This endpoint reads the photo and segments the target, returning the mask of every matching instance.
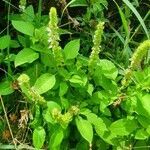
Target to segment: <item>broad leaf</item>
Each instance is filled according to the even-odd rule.
[[[112,133],[113,134],[117,136],[120,135],[121,136],[125,136],[126,135],[127,136],[128,135],[136,129],[137,125],[135,119],[131,118],[132,119],[120,119],[114,122],[110,125],[110,130]]]
[[[135,148],[140,148],[142,150],[149,150],[149,146],[148,148],[149,143],[147,146],[147,140],[137,140],[134,146],[134,148],[137,147]]]
[[[50,139],[50,141],[49,148],[53,150],[57,150],[60,148],[58,148],[60,145],[64,137],[64,135],[63,131],[61,127],[60,127],[54,132],[53,133]]]
[[[99,61],[96,71],[98,74],[102,74],[106,77],[110,79],[111,79],[115,80],[118,74],[118,71],[114,64],[110,61],[105,59],[103,59]]]
[[[150,94],[147,94],[143,96],[141,100],[141,103],[145,111],[150,115],[150,107],[149,109],[150,103]]]
[[[98,85],[102,87],[104,88],[102,89],[106,89],[104,90],[109,91],[109,94],[114,94],[115,96],[118,91],[116,82],[112,80],[107,78],[107,77],[102,74],[99,74],[101,73],[96,71],[94,77],[93,76],[96,85]]]
[[[45,137],[46,135],[45,131],[43,127],[38,127],[34,130],[33,135],[33,146],[34,144],[35,148],[39,149],[42,148],[43,145],[45,141]]]
[[[87,81],[87,77],[85,76],[82,77],[78,75],[74,75],[70,78],[72,79],[69,79],[70,82],[77,85],[84,86],[86,85]]]
[[[47,102],[47,109],[43,112],[43,116],[46,121],[47,122],[53,124],[55,123],[55,121],[53,117],[52,118],[52,113],[54,109],[57,109],[59,112],[61,109],[61,108],[56,102],[50,101],[51,102]]]
[[[34,9],[32,5],[29,5],[24,11],[22,15],[22,18],[24,18],[24,20],[31,22],[33,21],[35,16],[34,13]]]
[[[76,118],[76,123],[78,130],[84,139],[88,141],[90,143],[92,143],[93,137],[93,129],[91,123],[89,121],[85,120],[80,117]]]
[[[21,35],[18,35],[18,40],[19,42],[23,47],[27,47],[27,41],[25,37]]]
[[[26,63],[31,63],[37,59],[39,58],[39,54],[33,51],[33,50],[29,48],[25,48],[19,52],[16,56],[15,61],[15,67],[19,66]]]
[[[12,23],[13,27],[20,32],[27,35],[32,36],[33,36],[34,30],[34,26],[29,22],[21,21],[17,21],[13,20]]]
[[[60,83],[59,96],[62,97],[65,93],[66,95],[67,89],[68,91],[68,86],[66,82],[62,82]]]
[[[91,97],[94,90],[94,86],[92,84],[88,84],[87,91],[88,92]]]
[[[12,87],[12,83],[8,81],[3,81],[5,82],[1,82],[0,85],[0,95],[8,95],[12,93],[14,92],[12,91],[14,91]]]
[[[68,43],[67,44],[64,48],[64,53],[66,60],[71,59],[73,59],[77,57],[79,51],[80,45],[80,40],[79,39],[77,40],[73,40]]]
[[[105,120],[101,118],[97,117],[97,115],[93,113],[90,113],[86,114],[86,116],[89,122],[94,125],[95,130],[99,137],[100,136],[105,142],[106,140],[105,134],[108,132],[108,126],[110,126],[110,122],[111,124],[110,120],[106,119],[108,120],[105,119]]]
[[[137,119],[138,121],[144,128],[148,128],[150,124],[150,120],[148,116],[147,117],[143,116],[140,115],[140,117],[139,115]]]
[[[52,86],[54,86],[56,81],[55,76],[56,75],[52,75],[48,73],[46,73],[42,75],[37,79],[33,88],[40,94],[42,94],[46,92],[52,88],[54,87]]]
[[[4,35],[6,36],[0,37],[0,49],[2,50],[8,47],[9,47],[10,43],[10,36],[8,35]]]
[[[136,112],[141,115],[149,118],[150,116],[150,108],[149,110],[150,102],[150,94],[146,94],[143,96],[139,94],[138,97],[137,101],[137,105]]]
[[[146,130],[149,135],[150,135],[150,125],[149,125]]]
[[[20,47],[20,43],[19,45],[18,41],[14,40],[11,40],[10,43],[10,47],[12,48],[16,48]]]
[[[105,131],[109,131],[108,130],[104,122],[101,118],[97,117],[97,115],[93,113],[88,114],[86,115],[89,122],[93,124],[98,132],[99,134],[100,132],[101,136],[103,135]]]
[[[148,138],[149,136],[147,132],[143,129],[139,129],[139,131],[138,129],[135,135],[135,139],[140,140],[144,140]]]

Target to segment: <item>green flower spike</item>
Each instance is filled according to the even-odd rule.
[[[58,28],[57,23],[58,25],[58,20],[57,15],[56,8],[52,7],[50,10],[49,16],[50,20],[47,28],[48,34],[48,38],[49,48],[52,49],[53,54],[56,62],[57,66],[61,66],[63,63],[64,62],[62,53],[62,49],[59,45],[60,38],[59,37]]]
[[[56,122],[60,124],[63,128],[66,128],[68,125],[72,120],[74,116],[78,115],[79,111],[80,111],[78,107],[76,106],[71,106],[71,107],[65,114],[61,114],[61,111],[57,109],[58,108],[53,109],[52,114],[53,120],[54,118]]]
[[[150,40],[147,40],[145,41],[139,45],[139,46],[134,53],[131,59],[131,63],[130,67],[132,70],[136,69],[141,62],[143,58],[146,54],[150,48]]]
[[[21,74],[18,78],[18,83],[21,87],[22,84],[29,84],[30,79],[28,75],[24,74]]]
[[[104,26],[104,22],[100,22],[97,26],[97,30],[95,32],[93,40],[93,44],[94,44],[92,48],[92,50],[89,61],[89,72],[91,73],[93,72],[96,65],[99,59],[99,54],[101,50],[101,46],[100,45],[103,33]]]
[[[143,58],[146,54],[150,48],[150,40],[147,40],[145,41],[139,45],[139,46],[134,53],[131,59],[131,63],[129,67],[127,68],[129,69],[126,69],[124,77],[122,81],[122,87],[123,89],[125,85],[126,87],[129,83],[132,75],[132,72],[136,69],[137,69],[141,62]]]
[[[19,9],[20,7],[21,11],[24,11],[26,7],[26,0],[20,0],[19,5]]]
[[[29,76],[25,74],[21,74],[18,78],[17,80],[20,87],[20,88],[27,98],[32,102],[36,102],[40,104],[45,104],[46,102],[44,98],[44,97],[41,96],[38,92],[34,90],[34,88],[30,86],[30,81],[29,83],[30,79]]]

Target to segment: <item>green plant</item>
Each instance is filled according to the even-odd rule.
[[[135,69],[140,68],[140,64],[144,56],[147,54],[150,47],[150,40],[147,40],[145,41],[141,44],[140,45],[134,53],[131,59],[131,63],[127,70],[126,70],[123,81],[122,82],[123,86],[127,86],[125,85],[129,83],[128,82],[130,79],[132,75],[132,71],[137,70]]]
[[[17,71],[2,77],[0,84],[0,89],[1,103],[9,104],[10,98],[14,102],[19,104],[20,114],[19,125],[14,124],[10,127],[14,128],[14,134],[17,128],[26,135],[25,142],[29,142],[30,146],[22,144],[15,143],[12,131],[13,145],[0,145],[0,148],[7,149],[29,149],[33,146],[37,149],[63,150],[72,149],[83,150],[100,149],[131,149],[142,143],[144,139],[144,145],[148,146],[150,131],[149,119],[150,113],[149,109],[150,89],[150,67],[144,64],[140,69],[140,66],[150,47],[150,41],[146,40],[136,49],[131,58],[131,63],[126,70],[120,70],[114,60],[111,61],[102,57],[100,53],[103,46],[101,42],[105,39],[104,23],[99,20],[96,11],[92,11],[100,1],[95,4],[95,1],[90,1],[89,11],[97,18],[98,23],[94,33],[92,46],[90,56],[82,53],[82,45],[79,38],[72,38],[69,42],[64,40],[64,48],[61,47],[60,38],[62,31],[58,26],[57,12],[55,7],[50,8],[49,16],[43,17],[40,9],[36,15],[32,6],[25,7],[23,12],[18,16],[12,16],[11,21],[13,28],[12,32],[17,34],[17,38],[13,41],[11,36],[7,35],[0,37],[1,63],[7,66],[9,61],[13,70]],[[5,131],[5,124],[10,125],[4,105],[0,110],[0,115],[4,109],[6,121],[0,120],[0,130]],[[73,3],[71,0],[71,6],[80,5],[80,2]],[[123,22],[124,17],[123,12],[119,9]],[[10,48],[9,56],[4,50]],[[27,127],[34,132],[28,133]],[[125,31],[127,32],[125,20],[124,25]],[[13,51],[13,47],[20,51]],[[17,99],[22,99],[20,103]],[[127,34],[125,38],[129,38]]]

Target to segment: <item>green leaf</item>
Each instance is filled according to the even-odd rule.
[[[146,130],[149,135],[150,135],[150,125],[149,125]]]
[[[9,35],[4,35],[6,36],[0,37],[0,49],[2,50],[8,47],[9,47],[10,43],[10,39],[11,39]]]
[[[135,119],[132,118],[128,119],[124,118],[126,119],[120,119],[114,122],[110,125],[110,128],[109,128],[112,133],[113,134],[117,136],[119,135],[122,136],[128,135],[136,129],[137,125]]]
[[[46,135],[45,131],[43,127],[38,127],[34,130],[33,135],[33,145],[36,146],[34,147],[38,149],[42,148],[43,144],[44,144]]]
[[[98,64],[98,68],[97,66],[96,72],[98,72],[98,74],[102,74],[106,77],[110,79],[111,79],[115,80],[118,74],[118,71],[116,67],[111,61],[104,59],[100,60],[100,62]]]
[[[67,99],[63,97],[61,97],[60,100],[61,100],[61,104],[62,108],[65,108],[63,109],[68,110],[70,106],[70,100]]]
[[[30,47],[35,51],[39,52],[44,53],[47,55],[51,54],[50,53],[48,48],[42,46],[44,45],[41,44],[35,44]],[[47,62],[50,63],[50,61]]]
[[[78,130],[84,139],[88,141],[90,143],[92,143],[93,137],[93,129],[91,123],[89,121],[85,120],[80,117],[76,118],[76,123]]]
[[[68,43],[67,44],[64,48],[64,53],[66,60],[71,59],[73,59],[77,57],[79,51],[80,45],[80,41],[78,38],[77,40],[73,40]]]
[[[33,21],[35,16],[34,13],[34,9],[32,5],[31,5],[27,7],[24,11],[22,15],[22,18],[27,21],[32,22]]]
[[[57,103],[53,101],[49,101],[48,103],[47,101],[47,107],[50,113],[51,112],[52,112],[53,109],[56,108],[59,110],[61,110],[61,108]]]
[[[141,100],[141,103],[143,107],[150,116],[150,110],[149,105],[150,107],[150,94],[147,94],[143,96]]]
[[[25,48],[19,52],[16,56],[15,61],[15,67],[19,66],[26,63],[31,63],[37,59],[39,58],[39,54],[33,51],[33,50],[29,48]]]
[[[141,129],[137,130],[137,131],[135,135],[135,139],[140,140],[144,140],[148,138],[149,136],[147,132],[146,133],[145,129]]]
[[[98,116],[92,113],[86,115],[89,122],[91,123],[95,126],[97,133],[100,133],[101,137],[104,133],[104,132],[108,131],[108,130],[105,123],[104,122],[101,118],[97,117]]]
[[[109,95],[110,94],[116,95],[118,91],[117,85],[115,81],[112,80],[107,78],[103,75],[99,74],[101,73],[95,72],[94,76],[95,74],[94,78],[93,76],[96,85],[98,85],[102,87],[104,88],[102,89],[106,89],[104,90],[109,91]]]
[[[46,28],[46,26],[43,26],[43,27],[36,29],[35,28],[34,35],[34,36],[29,39],[31,39],[33,44],[34,44],[36,43],[36,45],[39,40],[41,45],[42,43],[43,45],[41,46],[44,46],[44,44],[47,48],[48,42],[48,38]]]
[[[94,86],[92,84],[88,84],[87,91],[88,92],[91,97],[94,90]]]
[[[150,117],[150,108],[149,110],[150,102],[150,94],[146,94],[143,96],[137,95],[139,96],[137,100],[137,108],[136,109],[137,113],[143,116],[144,115],[146,117]]]
[[[60,83],[59,96],[62,97],[65,93],[66,95],[67,89],[68,91],[68,86],[66,82],[62,82]]]
[[[50,101],[48,102],[47,103],[47,109],[43,112],[43,116],[46,121],[47,122],[53,124],[55,123],[55,121],[52,117],[52,112],[54,109],[58,109],[56,110],[61,111],[61,108],[56,102]]]
[[[1,54],[0,52],[0,65],[2,63],[5,57],[2,52]]]
[[[15,29],[24,34],[31,36],[33,36],[34,30],[34,26],[29,22],[22,21],[18,21],[12,20],[12,24]]]
[[[35,105],[35,112],[34,119],[30,124],[30,125],[32,128],[36,128],[38,125],[39,127],[42,120],[40,109],[40,106],[39,105]]]
[[[129,28],[125,15],[119,6],[116,2],[115,0],[114,1],[115,3],[119,11],[119,12],[123,25],[126,35],[126,37],[129,37],[130,31],[129,33]]]
[[[123,0],[124,3],[130,8],[137,18],[141,24],[141,25],[143,28],[147,36],[147,38],[149,38],[149,34],[148,29],[147,29],[145,24],[142,18],[138,12],[129,0]]]
[[[144,128],[148,128],[148,127],[150,124],[150,120],[148,116],[147,117],[143,116],[140,115],[140,117],[139,115],[137,119],[138,121]]]
[[[78,75],[74,75],[70,78],[72,79],[69,79],[70,82],[74,84],[79,84],[81,86],[85,86],[87,82],[87,77],[85,76],[82,77]]]
[[[56,75],[52,75],[48,73],[44,73],[46,74],[42,74],[36,81],[33,87],[39,94],[42,94],[46,92],[54,87],[56,81],[55,76]]]
[[[60,35],[66,34],[70,34],[71,35],[72,34],[69,30],[60,28],[59,27],[58,32]]]
[[[84,140],[80,140],[77,144],[76,146],[76,150],[88,150],[89,148],[89,143],[88,142]]]
[[[14,91],[12,87],[12,83],[9,81],[3,81],[5,82],[1,82],[0,85],[0,95],[8,95],[12,93],[14,92],[12,91]]]
[[[20,35],[18,35],[18,40],[19,42],[23,47],[27,47],[27,41],[25,37]]]
[[[10,47],[13,48],[19,48],[20,46],[21,45],[17,42],[19,41],[13,40],[11,40],[10,43]]]
[[[51,150],[58,150],[58,148],[60,145],[64,137],[64,135],[63,131],[61,127],[59,127],[52,135],[50,139],[50,143],[49,146]]]
[[[134,148],[140,148],[142,150],[149,150],[149,143],[148,145],[147,140],[137,140],[134,146]]]

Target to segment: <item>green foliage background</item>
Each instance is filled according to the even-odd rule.
[[[0,27],[0,99],[1,103],[0,108],[0,149],[22,149],[67,150],[107,150],[111,149],[116,150],[140,148],[138,149],[149,149],[150,123],[150,65],[149,67],[150,59],[150,14],[148,1],[132,0],[113,1],[101,0],[56,0],[49,2],[40,0],[35,2],[22,0],[18,2],[2,0],[2,7]]]

